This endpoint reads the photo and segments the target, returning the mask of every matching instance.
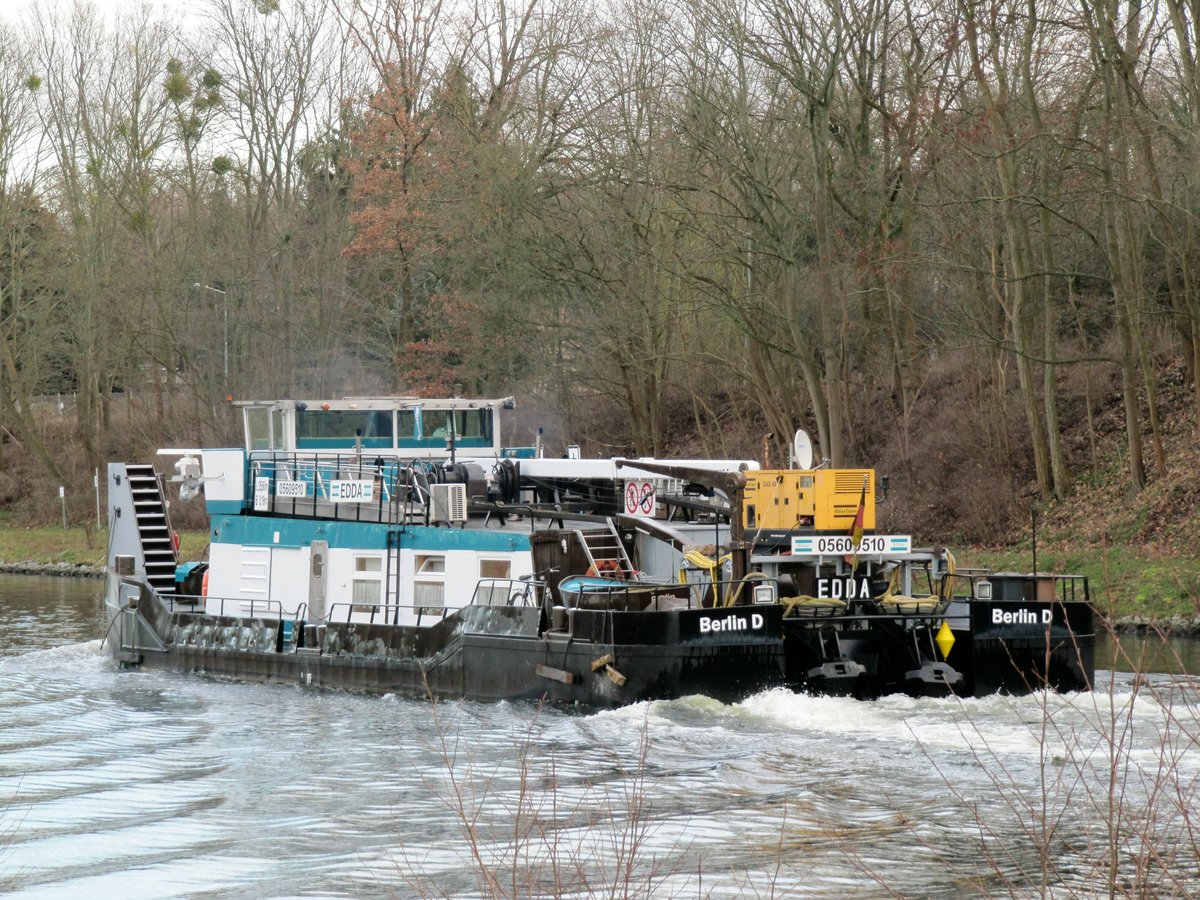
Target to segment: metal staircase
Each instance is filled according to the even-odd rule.
[[[635,569],[614,523],[609,520],[605,531],[575,531],[590,566],[590,571],[597,574],[610,574],[623,578],[634,578]]]
[[[174,594],[176,589],[175,576],[178,559],[171,532],[170,525],[158,475],[152,465],[138,465],[128,464],[126,469],[148,580],[159,594]]]

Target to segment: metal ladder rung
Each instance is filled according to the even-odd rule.
[[[575,531],[581,546],[593,571],[600,571],[599,562],[615,563],[617,571],[631,575],[634,571],[632,562],[627,553],[613,522],[609,520],[607,533],[587,534],[580,530]]]
[[[161,593],[174,593],[176,588],[175,575],[178,559],[158,474],[151,465],[127,465],[125,471],[133,506],[135,521],[142,550],[142,558],[148,581]]]

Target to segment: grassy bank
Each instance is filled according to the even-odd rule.
[[[1115,618],[1134,616],[1163,620],[1176,616],[1200,616],[1200,560],[1188,557],[1168,556],[1138,547],[1116,546],[1109,547],[1039,552],[1037,569],[1048,572],[1085,574],[1089,578],[1092,597],[1099,609]],[[108,532],[74,527],[13,528],[0,526],[0,563],[16,563],[30,561],[44,564],[65,563],[74,565],[103,566]],[[1024,572],[1033,569],[1030,550],[992,550],[970,549],[957,552],[959,565]],[[181,556],[186,559],[202,559],[208,546],[208,532],[182,532]]]
[[[106,530],[97,531],[93,528],[73,527],[64,530],[60,527],[18,528],[0,525],[0,562],[7,563],[33,562],[44,564],[63,563],[99,567],[104,565],[108,535]],[[181,536],[181,553],[184,558],[195,559],[202,556],[208,545],[208,532],[183,532]]]

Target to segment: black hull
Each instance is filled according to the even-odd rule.
[[[616,646],[615,664],[593,671],[591,647],[560,648],[551,642],[485,638],[464,640],[460,653],[432,672],[424,670],[418,661],[268,654],[251,651],[179,648],[147,654],[123,664],[249,682],[288,684],[374,694],[393,694],[421,699],[528,700],[594,707],[617,707],[644,700],[667,699],[699,694],[732,703],[781,683],[781,659],[777,648],[762,648],[750,656],[743,651],[698,653],[693,651],[664,654],[654,647]],[[626,680],[619,686],[609,674],[610,668]]]
[[[303,646],[305,632],[297,630],[298,647],[285,642],[280,622],[268,620],[221,619],[187,611],[172,610],[145,586],[134,610],[108,610],[117,617],[109,639],[113,654],[123,665],[201,674],[243,681],[276,683],[425,698],[464,698],[483,701],[529,700],[612,708],[641,701],[702,694],[731,703],[785,682],[780,608],[641,612],[572,609],[566,630],[545,630],[541,609],[477,606],[463,608],[435,626],[423,628],[357,623],[330,624],[306,631],[313,646]]]
[[[1086,603],[1049,601],[1040,603],[969,600],[938,614],[887,615],[872,604],[863,604],[858,612],[837,617],[786,619],[784,627],[787,684],[792,690],[869,699],[894,693],[933,697],[1024,694],[1043,689],[1065,692],[1091,690],[1094,679],[1095,638],[1092,608]],[[938,646],[938,634],[944,621],[952,638],[948,655]]]
[[[1014,613],[1003,603],[972,601],[956,614],[899,616],[874,613],[785,620],[781,606],[656,611],[572,610],[560,630],[548,629],[546,615],[536,607],[468,606],[429,628],[359,623],[333,623],[299,628],[271,619],[224,619],[174,607],[144,584],[122,584],[123,607],[110,604],[110,648],[123,664],[235,679],[417,697],[539,701],[605,707],[698,694],[731,703],[772,687],[868,699],[899,692],[922,696],[980,696],[993,693],[1023,693],[1048,687],[1060,691],[1089,690],[1095,669],[1091,609],[1085,604],[1024,604]],[[938,647],[937,632],[943,622],[953,625],[953,643],[947,655]],[[996,624],[1006,614],[1020,622]]]

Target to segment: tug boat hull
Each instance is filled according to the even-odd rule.
[[[1045,689],[1066,692],[1090,690],[1094,679],[1095,637],[1092,607],[1082,602],[1038,601],[1007,603],[985,600],[954,602],[942,614],[893,616],[881,614],[784,622],[787,685],[791,689],[816,694],[872,699],[892,693],[934,697],[1022,694]],[[942,653],[936,642],[944,622],[950,633],[950,652]]]

